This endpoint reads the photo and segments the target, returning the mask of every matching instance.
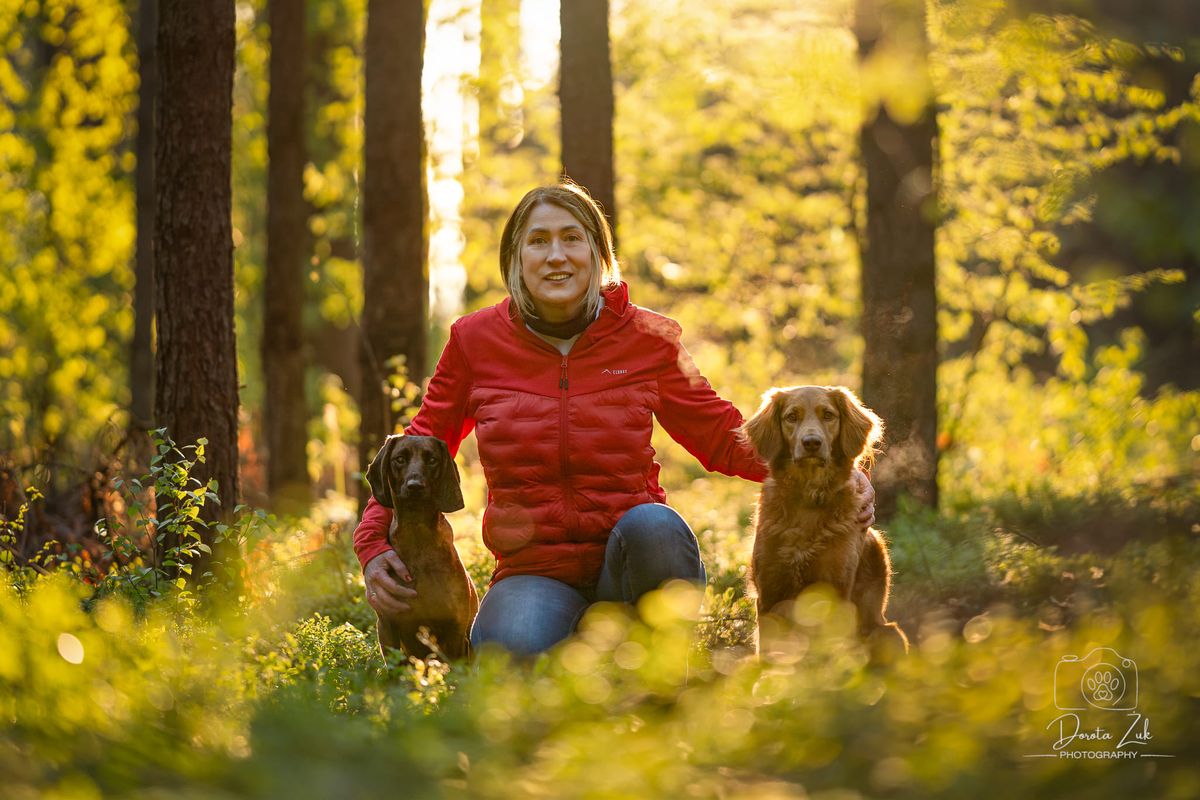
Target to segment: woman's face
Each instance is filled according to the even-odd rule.
[[[571,319],[579,314],[585,301],[595,265],[584,227],[569,211],[556,205],[541,203],[530,212],[520,246],[521,274],[538,316],[548,322],[561,322]]]

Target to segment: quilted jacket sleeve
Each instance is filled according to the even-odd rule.
[[[675,358],[659,373],[660,408],[656,416],[669,435],[697,459],[705,469],[758,482],[765,480],[768,470],[751,447],[737,436],[736,431],[745,421],[735,406],[718,396],[709,383],[699,372],[688,352],[676,336],[674,343]]]
[[[471,382],[471,375],[456,326],[452,326],[450,336],[422,400],[421,407],[413,421],[405,430],[405,434],[434,436],[445,441],[452,457],[456,454],[462,441],[474,428],[475,420],[467,416],[466,408]],[[392,518],[392,510],[378,503],[372,496],[368,501],[361,520],[353,535],[354,549],[362,567],[388,549],[387,534]]]

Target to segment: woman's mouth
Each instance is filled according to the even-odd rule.
[[[549,273],[545,278],[545,280],[556,282],[564,282],[572,277],[571,273],[561,272]]]

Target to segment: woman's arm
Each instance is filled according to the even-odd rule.
[[[745,420],[737,408],[717,394],[701,374],[677,336],[674,343],[675,357],[659,375],[660,407],[656,416],[669,435],[697,459],[705,469],[760,482],[766,478],[767,469],[748,442],[737,434]]]
[[[466,406],[471,380],[470,370],[456,331],[456,326],[452,326],[449,338],[422,401],[421,407],[413,421],[405,430],[405,434],[434,436],[445,441],[452,457],[456,454],[461,442],[473,429],[475,421],[466,415]],[[387,535],[392,518],[392,510],[380,504],[372,497],[368,501],[361,520],[353,535],[354,550],[364,570],[370,561],[390,550]]]
[[[746,440],[737,433],[745,419],[735,407],[716,394],[707,380],[701,375],[681,342],[676,340],[676,359],[659,376],[661,403],[658,418],[664,429],[708,470],[760,482],[767,477],[767,467]],[[860,511],[857,521],[865,528],[875,524],[874,508],[875,492],[867,476],[860,470],[854,476],[856,492],[860,495]]]

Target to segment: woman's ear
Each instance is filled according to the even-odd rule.
[[[448,448],[444,441],[436,439],[439,461],[438,476],[432,491],[433,501],[439,512],[448,513],[462,509],[465,505],[460,486],[460,477],[455,462],[449,453]]]
[[[780,389],[772,389],[763,394],[763,399],[759,409],[740,429],[741,436],[748,441],[762,459],[769,464],[774,463],[784,451],[783,435],[780,427],[777,402],[784,392]]]
[[[389,435],[371,463],[367,472],[367,479],[373,495],[377,502],[386,507],[394,509],[395,505],[394,494],[391,487],[389,463],[394,445],[401,439],[403,435]]]
[[[840,414],[840,429],[838,439],[838,445],[843,456],[856,466],[873,464],[876,448],[883,436],[883,422],[874,412],[864,406],[850,390],[843,387],[833,387],[828,391]]]

